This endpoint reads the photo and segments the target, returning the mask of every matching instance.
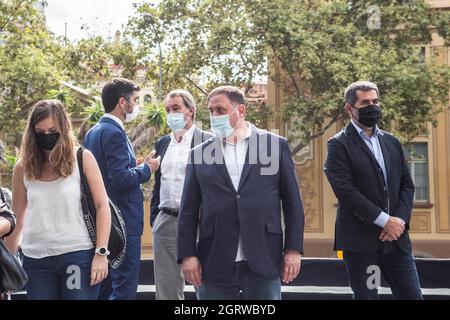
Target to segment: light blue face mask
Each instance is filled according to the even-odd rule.
[[[220,139],[226,138],[227,137],[233,133],[234,129],[235,128],[231,126],[230,121],[230,114],[225,114],[227,115],[214,116],[210,116],[211,128],[215,135]],[[236,108],[231,113],[235,112]]]
[[[177,132],[181,130],[186,126],[187,120],[184,119],[184,113],[169,113],[167,116],[167,125],[175,132]]]

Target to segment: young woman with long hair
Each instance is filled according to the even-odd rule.
[[[13,192],[12,209],[17,217],[16,231],[6,240],[9,247],[14,253],[20,246],[25,256],[23,266],[29,277],[29,281],[26,287],[28,299],[52,300],[67,299],[97,299],[99,284],[108,274],[107,256],[96,254],[84,221],[81,206],[80,175],[76,158],[77,143],[72,132],[72,127],[62,103],[57,100],[42,100],[35,104],[30,111],[26,128],[21,144],[20,159],[14,168],[13,177]],[[107,196],[99,168],[94,157],[88,150],[83,155],[83,170],[92,193],[97,213],[97,247],[107,248],[111,222],[111,216]]]

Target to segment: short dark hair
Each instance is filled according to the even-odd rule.
[[[130,81],[126,79],[122,78],[114,78],[104,85],[101,96],[103,105],[106,113],[109,113],[113,111],[117,105],[121,96],[128,100],[133,92],[141,89],[136,85]]]
[[[358,90],[365,91],[365,92],[375,90],[377,93],[378,98],[379,96],[379,91],[377,86],[375,83],[367,81],[358,81],[349,85],[346,89],[344,95],[345,102],[350,104],[351,105],[355,105],[355,104],[357,100],[357,92]]]
[[[243,92],[238,88],[233,86],[220,86],[211,91],[209,95],[208,94],[207,102],[209,102],[212,97],[221,94],[225,95],[230,101],[239,104],[245,104],[245,96]]]

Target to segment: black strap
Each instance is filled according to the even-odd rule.
[[[96,236],[95,217],[93,217],[92,213],[89,208],[88,201],[88,194],[89,190],[86,190],[89,188],[87,182],[86,177],[84,173],[83,166],[83,153],[84,149],[80,146],[77,152],[77,159],[79,171],[80,181],[81,203],[82,207],[83,217],[85,221],[90,237],[94,245],[96,245]]]
[[[16,219],[12,211],[9,210],[10,208],[9,204],[7,202],[2,189],[0,186],[0,196],[4,206],[5,206],[7,210],[9,211],[0,213],[0,216],[6,219],[10,222],[11,226],[10,231],[6,234],[1,237],[0,238],[8,237],[14,231],[16,224]]]
[[[3,193],[3,191],[1,187],[0,188],[0,195],[3,202],[4,203],[7,205],[7,202]]]
[[[168,208],[164,207],[163,206],[162,211],[165,213],[172,216],[177,217],[178,215],[178,211],[176,208],[175,210],[173,209]]]
[[[78,150],[77,151],[77,159],[80,176],[81,184],[79,185],[84,186],[82,185],[86,183],[86,178],[84,173],[83,164],[83,151],[84,151],[83,147],[80,146]]]

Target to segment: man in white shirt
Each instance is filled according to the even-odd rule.
[[[154,269],[157,300],[184,300],[184,278],[176,259],[177,219],[185,176],[186,168],[191,148],[212,137],[209,133],[199,130],[194,124],[196,108],[194,99],[188,91],[178,89],[170,92],[165,99],[165,108],[167,115],[167,123],[172,132],[158,140],[155,147],[156,155],[161,157],[161,167],[155,174],[155,185],[152,196],[151,211],[151,224],[153,229]]]
[[[179,217],[178,238],[178,261],[181,265],[187,281],[198,288],[198,298],[202,300],[220,299],[233,300],[241,298],[251,300],[281,300],[281,280],[286,283],[293,281],[299,273],[303,247],[304,213],[293,161],[286,139],[256,127],[245,121],[246,109],[244,95],[237,87],[223,86],[215,89],[208,95],[208,107],[211,118],[211,126],[216,137],[193,149],[191,153],[192,163],[188,164]],[[283,238],[282,215],[285,227]],[[199,234],[197,243],[197,228]]]

